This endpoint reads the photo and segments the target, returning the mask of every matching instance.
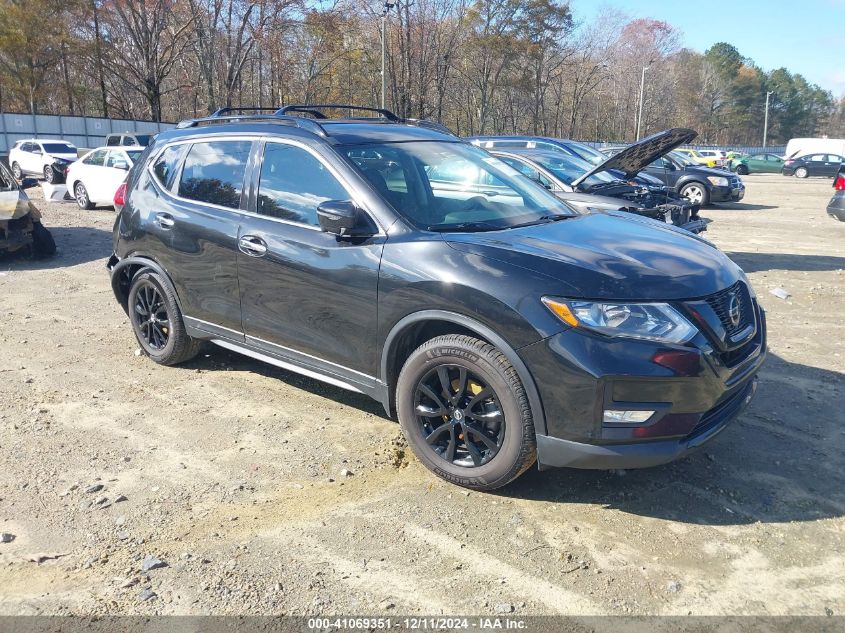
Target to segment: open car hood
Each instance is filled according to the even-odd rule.
[[[657,159],[679,146],[688,143],[697,136],[697,131],[685,128],[672,128],[643,139],[636,143],[631,145],[573,181],[571,187],[576,188],[591,175],[609,170],[618,170],[624,172],[625,176],[629,179]]]

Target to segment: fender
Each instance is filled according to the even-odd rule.
[[[168,283],[175,298],[180,311],[184,314],[179,296],[166,270],[153,259],[142,256],[132,256],[121,259],[117,259],[116,255],[112,255],[107,264],[111,277],[111,286],[116,299],[128,314],[127,300],[128,296],[128,288],[124,289],[121,282],[132,281],[122,273],[132,266],[138,266],[136,273],[146,269],[156,272]]]
[[[502,337],[489,327],[465,315],[442,310],[423,310],[405,316],[392,327],[385,340],[382,351],[379,378],[381,382],[386,384],[388,373],[388,366],[391,353],[398,337],[407,327],[422,321],[444,321],[454,323],[474,332],[498,348],[516,370],[526,391],[537,435],[546,435],[546,423],[541,401],[532,375],[517,353]],[[389,412],[393,405],[394,393],[390,390],[390,401],[385,403]]]

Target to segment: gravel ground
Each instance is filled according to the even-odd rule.
[[[0,544],[0,614],[559,614],[842,614],[845,609],[845,412],[845,345],[841,336],[845,297],[845,225],[828,218],[823,210],[832,192],[829,179],[800,180],[775,176],[748,176],[745,202],[706,212],[714,221],[707,235],[746,269],[768,313],[771,351],[756,399],[744,415],[703,451],[677,464],[626,472],[532,471],[498,494],[469,493],[432,477],[407,451],[397,428],[374,401],[214,348],[183,367],[161,368],[139,354],[126,317],[113,299],[104,265],[111,250],[112,209],[82,212],[73,205],[38,202],[60,250],[50,261],[1,260],[0,274],[0,530],[13,540]],[[784,301],[768,292],[777,287],[792,294]]]

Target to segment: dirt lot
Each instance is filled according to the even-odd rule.
[[[705,450],[678,464],[627,472],[533,471],[498,494],[470,493],[436,479],[403,450],[398,428],[371,400],[213,348],[186,367],[162,368],[140,355],[126,317],[112,298],[104,263],[110,252],[112,209],[81,212],[73,204],[40,204],[61,250],[50,262],[0,260],[0,531],[16,536],[0,547],[0,614],[134,613],[411,614],[553,614],[842,614],[845,610],[845,348],[842,321],[845,310],[845,225],[828,218],[823,210],[831,194],[830,180],[800,180],[778,176],[748,176],[745,203],[706,212],[714,221],[708,236],[745,267],[768,313],[771,351],[757,398],[748,411]],[[148,554],[168,565],[145,572],[139,570]],[[792,293],[787,301],[769,294],[777,286]]]

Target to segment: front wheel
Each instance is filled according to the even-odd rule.
[[[74,195],[79,207],[84,210],[89,210],[95,208],[84,185],[79,181],[74,188]]]
[[[17,162],[12,162],[11,168],[14,178],[19,181],[23,179],[23,173],[21,168]]]
[[[735,172],[739,175],[748,175],[749,171],[748,167],[744,165],[741,164],[737,166]]]
[[[516,371],[501,351],[486,342],[464,335],[446,335],[429,340],[410,355],[400,373],[396,391],[397,407],[402,431],[415,454],[426,467],[440,477],[463,487],[484,491],[499,488],[514,480],[536,461],[536,440],[532,415],[525,390]]]
[[[702,183],[693,182],[683,186],[679,193],[683,197],[688,199],[691,204],[696,204],[700,206],[706,206],[709,200],[706,188]]]
[[[41,222],[34,222],[32,231],[33,245],[33,256],[37,258],[43,258],[50,257],[56,253],[56,245],[51,233]]]
[[[806,167],[797,167],[799,168],[795,169],[794,175],[799,178],[807,178],[808,176],[808,171]]]
[[[43,171],[45,181],[50,184],[56,184],[59,180],[58,176],[55,171],[51,165],[45,165]]]

